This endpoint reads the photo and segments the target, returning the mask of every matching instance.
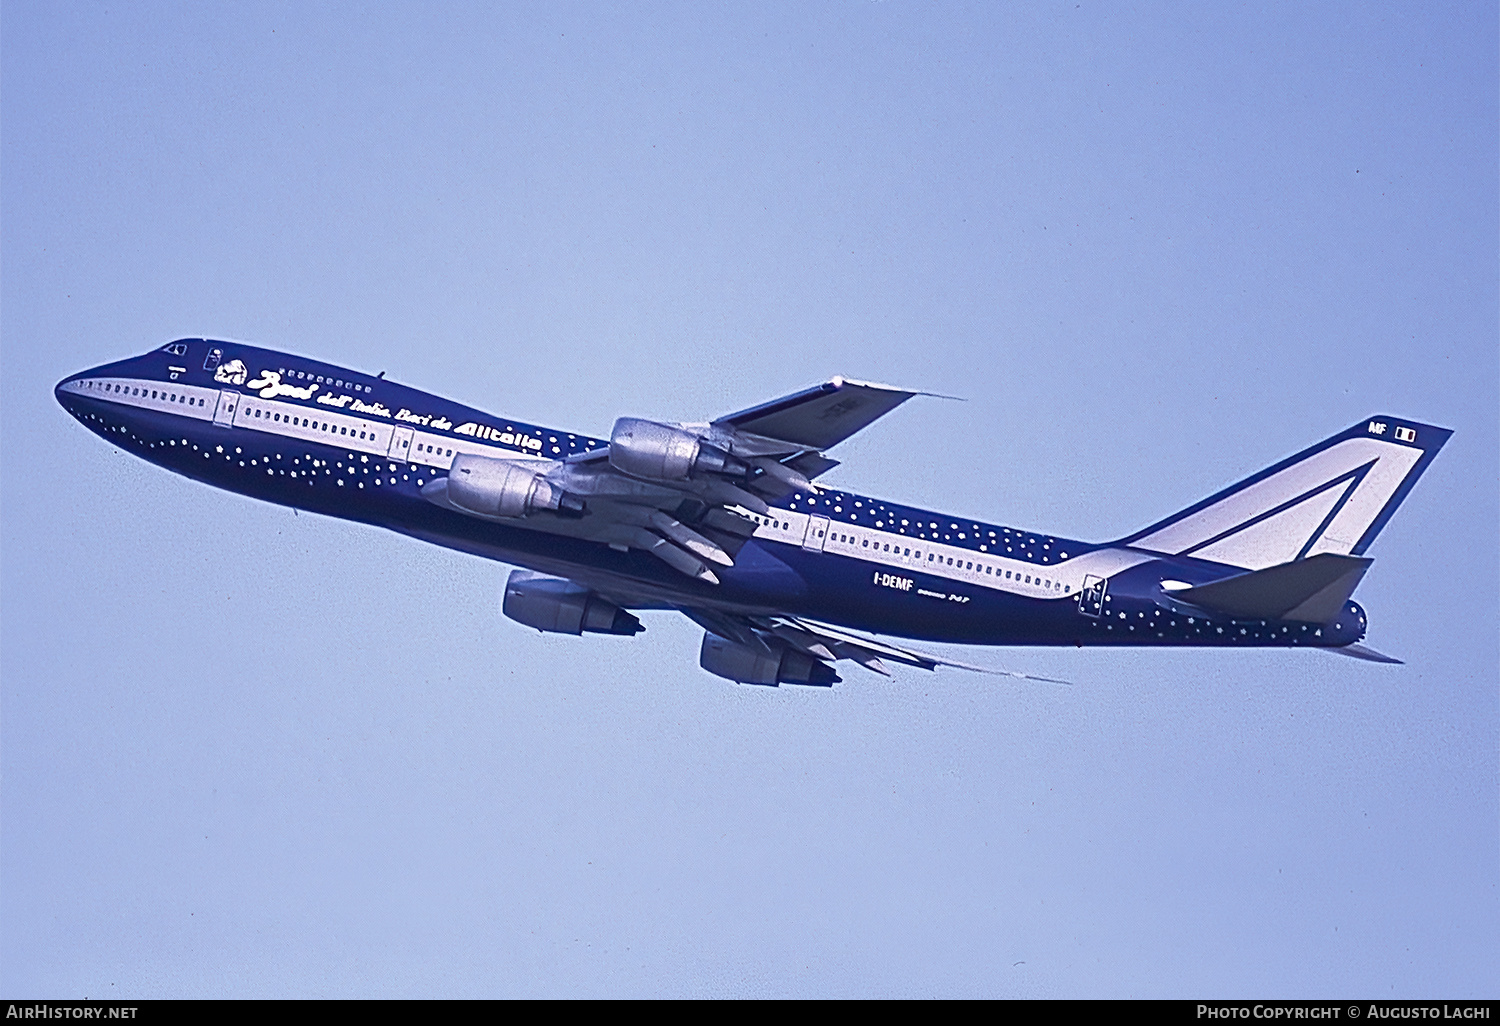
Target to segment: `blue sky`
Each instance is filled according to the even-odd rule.
[[[1497,590],[1497,19],[1495,6],[952,4],[407,6],[39,6],[0,6],[0,586],[0,988],[54,996],[969,995],[1010,996],[1494,996],[1500,953],[1500,594]],[[601,435],[618,415],[701,420],[843,373],[966,398],[915,401],[837,450],[839,487],[1018,527],[1097,541],[1124,535],[1373,413],[1453,427],[1454,437],[1376,544],[1358,597],[1371,616],[1370,644],[1408,661],[1389,668],[1312,652],[953,650],[953,656],[1075,681],[1067,690],[947,671],[882,679],[853,670],[835,690],[739,688],[697,670],[697,628],[660,613],[636,639],[542,637],[498,616],[504,566],[210,490],[114,450],[56,407],[50,386],[69,373],[191,335],[238,338],[372,372],[530,422]]]

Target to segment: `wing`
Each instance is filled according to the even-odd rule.
[[[457,455],[448,474],[425,485],[421,492],[427,500],[465,515],[649,553],[685,576],[717,585],[714,567],[731,567],[740,548],[758,526],[750,516],[769,514],[769,503],[792,493],[816,491],[812,480],[838,464],[822,453],[919,393],[883,385],[838,379],[704,424],[669,424],[634,418],[618,419],[607,447],[559,461]]]
[[[722,418],[714,422],[714,426],[727,430],[752,434],[810,450],[831,448],[919,393],[888,386],[837,377],[826,383]]]
[[[504,591],[503,612],[509,618],[542,631],[578,635],[585,633],[633,635],[645,628],[628,610],[675,608],[704,629],[699,665],[708,672],[739,682],[774,686],[784,683],[830,686],[841,680],[833,665],[845,659],[889,677],[888,662],[930,670],[945,666],[1020,679],[1067,685],[1066,681],[964,663],[914,649],[905,648],[816,621],[769,612],[751,613],[665,600],[658,589],[589,578],[589,570],[573,580],[517,568],[511,574]]]
[[[700,666],[708,672],[740,682],[767,685],[788,683],[830,686],[841,679],[831,664],[847,659],[883,676],[892,676],[885,662],[895,662],[931,671],[944,665],[976,672],[1068,686],[1066,681],[959,662],[917,650],[904,648],[813,621],[785,616],[742,616],[686,606],[680,610],[706,630],[700,654]]]

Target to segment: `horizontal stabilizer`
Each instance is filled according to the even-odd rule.
[[[1403,665],[1402,660],[1386,655],[1361,644],[1356,643],[1345,646],[1325,648],[1320,650],[1377,663]]]
[[[1239,619],[1267,619],[1292,620],[1321,624],[1333,621],[1371,564],[1372,559],[1323,553],[1318,555],[1172,593],[1173,598]]]

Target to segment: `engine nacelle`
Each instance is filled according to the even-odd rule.
[[[612,429],[609,456],[611,465],[624,473],[649,480],[666,481],[684,481],[697,472],[743,474],[749,470],[743,463],[726,452],[704,442],[692,433],[660,423],[633,418],[619,418]]]
[[[552,465],[461,454],[455,457],[447,481],[446,500],[463,510],[483,517],[517,518],[541,510],[557,510],[565,504],[565,494],[544,478],[545,468]]]
[[[585,632],[621,635],[633,635],[645,629],[634,615],[604,600],[594,593],[570,581],[516,569],[509,577],[504,594],[502,609],[505,616],[541,631],[579,635]]]
[[[783,683],[829,686],[842,680],[833,668],[820,660],[793,648],[772,642],[768,649],[753,648],[729,641],[705,632],[700,654],[700,666],[709,673],[742,683],[774,686]]]

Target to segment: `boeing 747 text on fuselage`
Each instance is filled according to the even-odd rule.
[[[1323,648],[1383,661],[1364,645],[1366,613],[1349,597],[1372,561],[1364,553],[1452,432],[1396,417],[1373,417],[1143,530],[1105,544],[1086,543],[898,505],[816,483],[836,462],[823,453],[918,393],[842,378],[706,423],[682,424],[621,417],[606,440],[507,420],[374,376],[239,343],[184,338],[149,353],[68,377],[54,390],[61,405],[86,427],[125,450],[195,480],[266,501],[378,526],[517,567],[504,589],[503,613],[542,631],[631,635],[644,629],[633,611],[675,608],[705,629],[699,663],[708,672],[743,683],[832,685],[841,659],[884,673],[892,662],[927,668],[960,663],[870,636],[980,645],[1094,645]]]

